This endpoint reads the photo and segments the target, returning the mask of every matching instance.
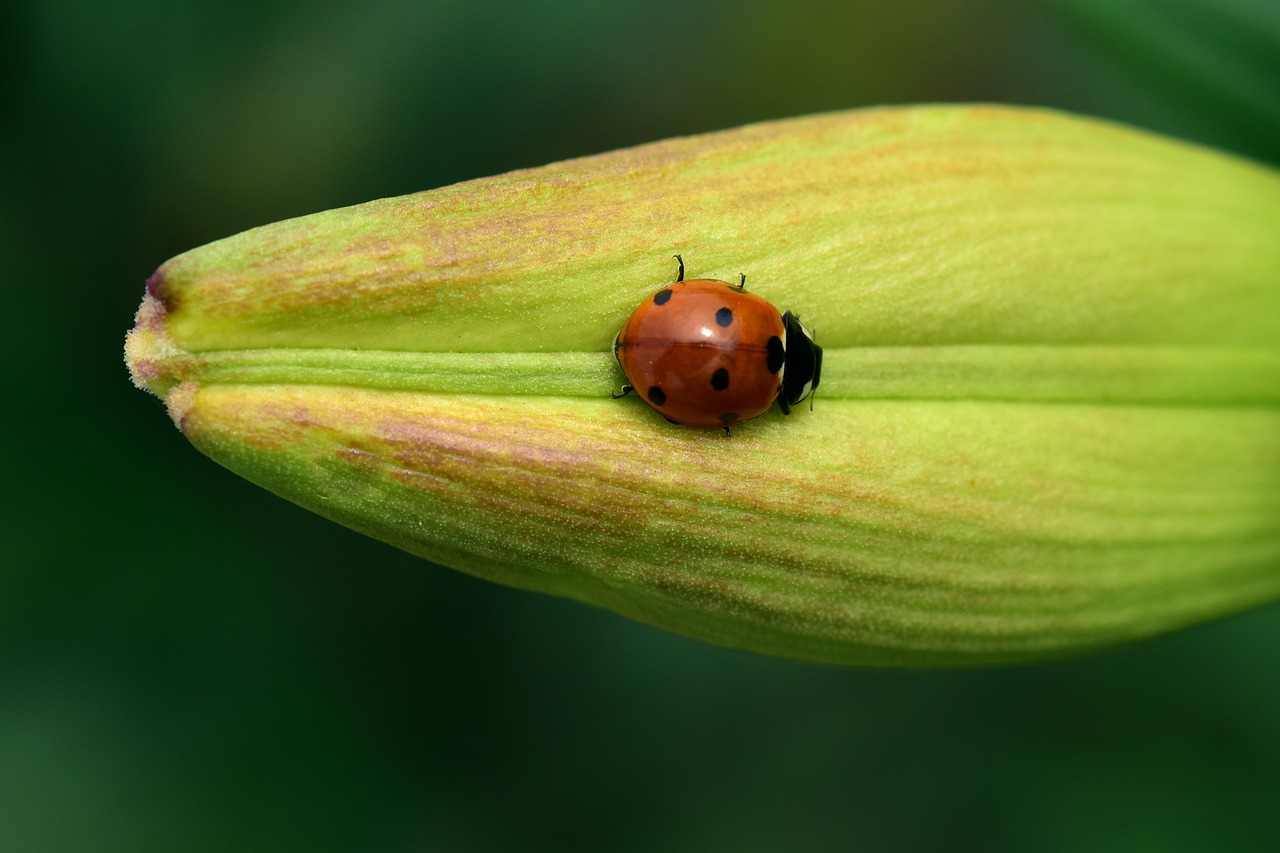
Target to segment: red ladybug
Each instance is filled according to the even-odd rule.
[[[792,312],[781,313],[767,300],[745,291],[745,274],[740,285],[709,279],[684,281],[684,262],[678,254],[679,272],[675,283],[658,291],[636,308],[614,341],[614,352],[628,381],[615,399],[636,390],[649,406],[673,423],[702,428],[728,428],[765,413],[776,400],[785,415],[818,387],[823,352]]]

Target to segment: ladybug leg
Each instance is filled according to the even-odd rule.
[[[731,430],[730,426],[725,426],[724,429],[726,437],[731,437]]]
[[[745,273],[740,273],[740,282],[736,289],[740,291],[745,291],[745,283],[746,277]]]
[[[619,393],[615,393],[611,394],[613,399],[619,399],[628,395],[634,390],[633,386],[629,384],[624,384],[621,388]]]
[[[681,255],[677,254],[673,256],[679,263],[678,275],[676,281],[678,283],[684,281],[685,270],[683,261]]]

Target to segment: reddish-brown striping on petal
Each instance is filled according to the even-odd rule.
[[[177,310],[178,306],[176,292],[169,285],[165,271],[167,266],[165,265],[155,271],[152,275],[147,278],[145,285],[145,293],[159,303],[163,308],[165,312],[171,312]]]

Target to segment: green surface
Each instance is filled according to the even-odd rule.
[[[800,113],[888,102],[957,99],[1039,103],[1091,112],[1276,161],[1275,139],[1232,123],[1131,73],[1123,41],[1112,47],[1023,4],[871,3],[837,12],[817,1],[796,4],[530,3],[503,14],[472,4],[371,3],[348,9],[304,3],[16,4],[0,13],[6,132],[0,135],[0,255],[10,319],[3,337],[5,409],[0,475],[10,492],[0,565],[0,849],[40,851],[541,849],[706,850],[853,849],[1266,850],[1280,832],[1273,804],[1280,779],[1280,614],[1275,607],[1105,655],[1029,669],[944,674],[847,672],[703,647],[570,602],[499,588],[418,561],[291,506],[214,465],[187,445],[157,404],[130,386],[118,352],[145,277],[166,258],[217,237],[290,216],[664,137]],[[1276,51],[1235,51],[1265,68],[1274,80]],[[1232,4],[1266,18],[1274,3]],[[1200,17],[1235,20],[1211,6]]]

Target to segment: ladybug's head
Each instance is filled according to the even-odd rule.
[[[787,310],[782,317],[786,334],[782,386],[778,399],[778,403],[784,414],[789,414],[791,407],[800,403],[819,386],[822,358],[822,348],[815,343],[812,334],[802,326],[797,316]]]

